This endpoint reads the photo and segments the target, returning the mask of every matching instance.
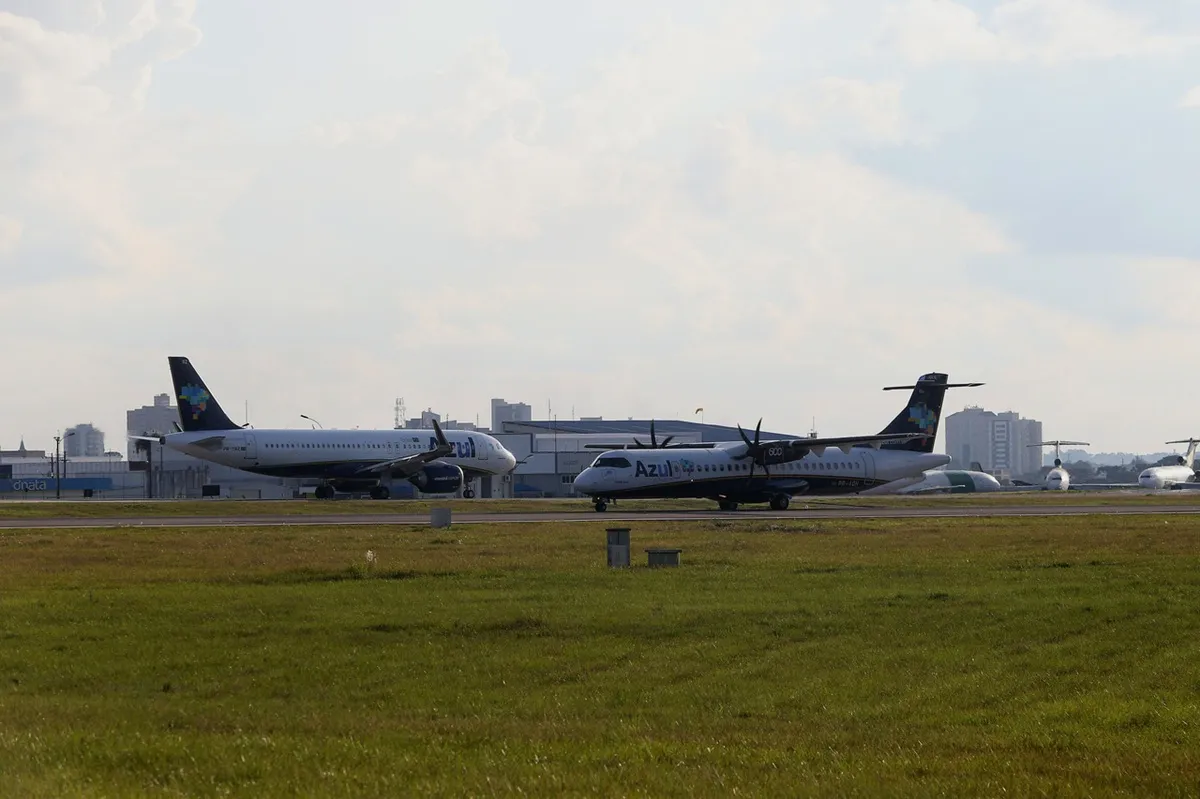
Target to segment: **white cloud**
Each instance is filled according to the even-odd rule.
[[[842,77],[824,77],[813,82],[779,104],[779,113],[798,132],[835,140],[861,141],[873,144],[925,143],[931,139],[930,134],[921,130],[905,111],[903,100],[903,85],[898,79],[874,82]]]
[[[645,25],[636,39],[598,34],[590,68],[557,74],[554,36],[529,36],[548,49],[507,44],[504,35],[443,35],[462,55],[372,78],[399,90],[354,102],[317,102],[289,73],[279,54],[245,53],[247,77],[276,70],[267,88],[298,126],[290,131],[262,124],[256,96],[217,99],[227,118],[201,111],[164,115],[160,87],[176,109],[205,98],[194,75],[230,69],[238,54],[187,50],[199,40],[189,4],[123,2],[72,6],[61,0],[56,15],[0,20],[0,183],[6,190],[0,245],[27,283],[0,293],[0,318],[39,333],[41,350],[13,354],[10,370],[33,372],[56,346],[72,360],[71,380],[92,387],[88,406],[60,386],[30,397],[0,396],[0,420],[19,419],[31,435],[107,405],[109,435],[119,432],[121,409],[164,389],[166,353],[190,354],[233,410],[248,396],[255,424],[296,424],[301,412],[340,426],[389,424],[392,396],[470,419],[491,394],[610,415],[685,415],[702,403],[710,418],[802,431],[815,413],[822,432],[855,432],[894,416],[893,396],[877,388],[937,368],[990,383],[980,398],[1056,420],[1080,420],[1082,437],[1112,422],[1061,402],[1063,374],[1092,396],[1128,396],[1110,373],[1127,360],[1150,375],[1172,356],[1149,346],[1162,325],[1126,330],[1120,320],[1047,302],[1044,279],[978,279],[989,259],[1064,270],[1099,294],[1127,283],[1093,276],[1082,257],[1067,267],[1022,245],[985,204],[933,188],[918,170],[907,179],[885,176],[868,160],[888,148],[936,159],[951,100],[927,74],[961,75],[961,59],[1026,61],[1032,73],[1053,60],[1169,50],[1150,27],[1123,29],[1093,4],[1010,2],[983,18],[953,3],[914,2],[889,20],[891,44],[917,71],[878,51],[864,58],[852,36],[833,40],[809,17],[796,26],[791,4],[744,6],[709,19],[689,4]],[[181,53],[201,65],[162,88],[162,60]],[[331,44],[329,82],[348,86],[363,76],[340,64]],[[1183,311],[1168,318],[1172,333],[1195,339],[1200,329]],[[1131,306],[1156,309],[1165,297],[1130,291]],[[41,308],[60,308],[63,324],[41,331]],[[1184,261],[1153,263],[1184,287]],[[830,3],[830,25],[861,14]],[[990,135],[956,118],[966,137]],[[796,69],[795,53],[820,54]],[[0,439],[19,433],[5,420]]]
[[[911,62],[925,65],[947,61],[1000,61],[1054,64],[1068,61],[1175,54],[1200,44],[1200,34],[1156,33],[1145,18],[1120,13],[1094,0],[1008,0],[997,5],[985,19],[961,3],[950,0],[909,0],[904,5],[891,7],[885,12],[878,39],[884,47],[895,51]]]
[[[757,41],[781,12],[771,4],[743,3],[703,27],[664,18],[641,32],[637,44],[598,64],[591,84],[568,99],[566,106],[572,113],[584,150],[630,150],[660,133],[669,122],[677,122],[698,104],[727,92],[724,82],[746,74],[761,63],[762,53]],[[809,2],[794,11],[814,6]]]
[[[21,239],[23,226],[19,220],[0,214],[0,256],[4,256],[13,252],[17,247]]]
[[[1180,100],[1180,108],[1200,108],[1200,85],[1189,90]]]

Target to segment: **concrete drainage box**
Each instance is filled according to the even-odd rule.
[[[653,567],[674,567],[679,566],[681,549],[677,548],[646,548],[646,552],[648,556],[648,566]]]

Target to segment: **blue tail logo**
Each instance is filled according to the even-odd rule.
[[[921,431],[928,433],[937,425],[937,415],[932,411],[923,405],[918,405],[910,408],[910,412],[909,421],[914,422]]]
[[[203,388],[190,384],[182,386],[179,399],[187,403],[191,411],[191,419],[198,420],[201,413],[206,410],[207,402],[210,398],[209,393]]]

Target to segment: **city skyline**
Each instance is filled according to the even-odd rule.
[[[815,420],[823,435],[875,432],[896,413],[894,397],[878,390],[933,370],[988,385],[950,398],[946,407],[1013,407],[1044,423],[1046,436],[1089,440],[1097,450],[1142,452],[1200,432],[1188,403],[1161,403],[1151,415],[1128,411],[1157,392],[1193,396],[1200,382],[1179,360],[1200,333],[1200,231],[1189,218],[1200,155],[1200,5],[1103,0],[776,2],[525,3],[511,10],[476,1],[421,6],[366,0],[336,12],[311,0],[267,0],[249,5],[183,0],[8,0],[0,14],[0,106],[6,159],[0,159],[0,318],[11,343],[0,409],[0,447],[51,448],[64,420],[91,421],[118,451],[123,412],[170,388],[167,355],[192,357],[232,417],[263,427],[303,427],[305,413],[328,427],[391,427],[393,398],[488,425],[490,397],[516,397],[541,413],[687,419],[702,406],[709,422],[806,432]]]

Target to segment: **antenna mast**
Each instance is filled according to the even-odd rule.
[[[400,398],[396,398],[394,406],[394,429],[402,429],[406,411],[404,401],[402,397]]]

